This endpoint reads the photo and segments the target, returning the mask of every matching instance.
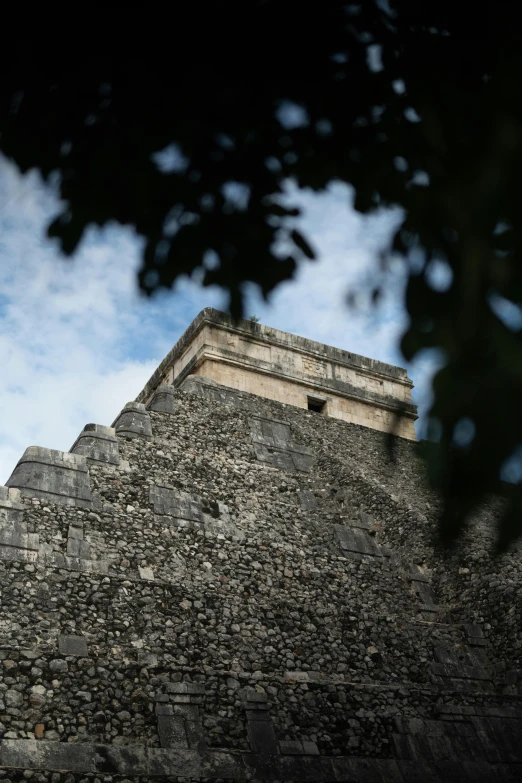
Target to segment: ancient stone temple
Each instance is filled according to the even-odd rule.
[[[403,370],[250,322],[234,323],[218,312],[204,309],[167,356],[135,402],[127,403],[111,427],[87,423],[68,453],[32,446],[25,451],[0,495],[0,783],[31,780],[35,783],[147,783],[151,781],[305,781],[357,783],[505,782],[522,780],[521,563],[517,549],[495,561],[491,556],[496,505],[493,500],[478,513],[462,546],[444,557],[432,538],[439,501],[428,490],[415,446],[410,382]]]

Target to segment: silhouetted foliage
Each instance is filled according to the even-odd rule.
[[[24,171],[36,166],[47,177],[58,171],[64,208],[48,229],[68,255],[74,252],[88,224],[112,221],[133,225],[146,241],[139,285],[148,293],[204,266],[204,285],[217,284],[229,290],[231,313],[240,315],[244,281],[258,282],[264,295],[293,275],[299,257],[314,258],[314,251],[289,218],[299,212],[282,199],[284,182],[291,178],[300,186],[321,190],[336,179],[355,187],[355,207],[364,213],[386,205],[401,205],[405,216],[393,244],[410,269],[405,303],[411,320],[401,345],[408,361],[425,349],[442,349],[446,363],[435,379],[430,433],[440,441],[430,460],[431,479],[446,499],[441,529],[447,538],[456,535],[485,492],[502,492],[501,470],[522,441],[522,291],[520,194],[522,163],[521,42],[515,2],[498,2],[474,7],[447,0],[366,0],[357,4],[337,2],[306,3],[283,0],[210,1],[172,6],[172,19],[158,6],[87,7],[73,23],[64,8],[30,35],[26,23],[4,25],[11,45],[4,44],[0,99],[0,147]],[[503,547],[520,532],[521,488],[511,489],[499,539]]]

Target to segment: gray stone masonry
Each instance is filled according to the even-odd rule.
[[[35,446],[27,448],[7,482],[7,487],[14,487],[19,489],[23,497],[39,498],[50,502],[85,507],[90,507],[92,500],[90,491],[86,457],[81,455],[68,453]]]
[[[119,460],[118,442],[114,428],[96,424],[86,424],[84,428],[70,450],[70,452],[83,455],[89,460],[111,464],[118,464]]]
[[[156,390],[147,406],[147,409],[152,411],[173,414],[176,412],[176,402],[175,391],[173,386],[163,385]]]
[[[232,390],[220,385],[214,380],[194,375],[190,375],[179,384],[179,388],[184,391],[219,403],[225,403],[245,410],[249,410],[255,412],[257,408],[255,399],[249,394],[243,392]]]
[[[19,489],[0,486],[0,521],[21,521],[25,507],[21,500],[21,493]]]
[[[141,438],[147,440],[152,440],[152,433],[150,417],[144,405],[136,402],[128,402],[119,415],[113,423],[113,426],[120,437],[131,438]]]
[[[309,471],[312,463],[311,450],[303,445],[296,443],[293,439],[289,425],[284,422],[265,417],[254,416],[250,417],[250,427],[252,440],[256,457],[260,460],[276,467],[288,470],[295,470],[305,472]]]
[[[16,488],[0,487],[0,560],[5,561],[31,562],[37,559],[39,547],[39,536],[35,533],[29,533],[27,524],[23,519],[23,513],[25,506],[21,501],[21,491]]]
[[[159,390],[149,405],[126,405],[111,431],[84,429],[71,454],[30,447],[0,492],[0,783],[150,783],[154,781],[309,781],[315,783],[508,783],[522,780],[521,554],[515,550],[492,560],[492,530],[500,505],[492,498],[478,511],[460,548],[444,557],[432,542],[439,501],[429,490],[412,442],[396,438],[392,461],[386,434],[194,379],[184,390]],[[116,438],[119,462],[98,458],[113,451]]]

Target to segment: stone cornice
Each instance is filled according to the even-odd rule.
[[[242,335],[254,341],[269,345],[274,345],[310,355],[317,359],[330,361],[381,379],[387,379],[411,388],[413,385],[405,369],[391,365],[302,337],[243,319],[236,322],[228,315],[212,308],[205,308],[196,317],[160,364],[135,400],[140,401],[147,399],[153,390],[159,385],[167,370],[183,353],[205,324],[224,329],[230,332]]]
[[[216,346],[203,345],[177,376],[173,384],[177,387],[206,360],[212,360],[225,364],[239,366],[249,371],[271,376],[287,382],[315,389],[322,394],[330,394],[367,403],[377,407],[395,412],[414,420],[418,418],[415,405],[406,402],[402,402],[392,397],[367,390],[339,380],[311,378],[278,371],[270,363],[221,348],[217,351]]]

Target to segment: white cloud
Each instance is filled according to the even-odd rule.
[[[27,445],[37,445],[68,450],[86,422],[110,424],[125,402],[134,398],[165,354],[195,316],[205,306],[223,307],[226,298],[218,290],[203,289],[185,278],[171,291],[147,301],[137,293],[135,273],[139,263],[141,243],[132,231],[114,226],[89,232],[73,260],[63,260],[54,242],[45,239],[45,226],[57,209],[57,195],[33,172],[23,178],[12,164],[0,157],[0,484],[6,480]],[[248,307],[265,323],[385,361],[400,363],[396,342],[405,322],[401,301],[402,278],[397,274],[381,309],[372,315],[365,307],[359,315],[347,308],[345,298],[348,285],[357,285],[376,272],[374,253],[387,243],[398,214],[385,213],[371,217],[360,217],[350,206],[350,190],[339,185],[323,195],[299,193],[305,212],[302,223],[320,254],[321,261],[301,263],[296,279],[279,287],[268,306],[253,292]]]
[[[178,311],[163,296],[149,303],[137,293],[135,273],[139,263],[140,243],[131,231],[113,227],[103,231],[91,231],[73,260],[64,260],[54,243],[44,239],[45,225],[57,207],[56,197],[51,189],[44,187],[36,173],[21,178],[14,166],[2,160],[0,176],[0,337],[0,484],[8,478],[16,462],[29,444],[65,450],[70,447],[84,424],[91,421],[110,424],[125,402],[135,397],[159,362],[204,302],[193,303],[190,314],[184,311],[185,300],[177,296]]]
[[[404,279],[398,268],[389,280],[384,300],[378,308],[368,307],[368,291],[380,277],[377,253],[389,246],[393,229],[401,218],[398,211],[388,211],[372,216],[362,216],[352,208],[352,190],[339,184],[322,194],[305,191],[295,195],[301,204],[303,214],[299,221],[317,252],[319,261],[301,263],[295,280],[283,284],[275,290],[267,306],[256,294],[251,297],[250,306],[260,320],[273,326],[387,362],[397,363],[401,361],[397,348],[398,338],[405,326],[406,318],[402,302]],[[365,303],[360,309],[347,307],[347,295],[349,291],[363,292]]]

